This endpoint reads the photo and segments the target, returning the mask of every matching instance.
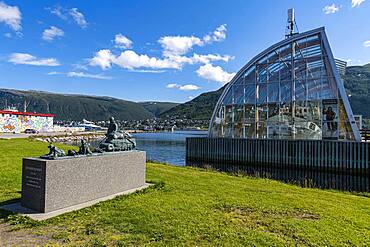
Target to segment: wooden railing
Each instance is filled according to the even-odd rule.
[[[370,191],[370,172],[369,168],[370,158],[370,143],[364,142],[354,142],[307,140],[277,140],[218,138],[206,138],[196,137],[194,138],[187,138],[186,145],[186,159],[187,165],[201,167],[210,167],[220,170],[236,172],[244,172],[250,175],[255,175],[272,178],[288,182],[294,182],[303,185],[307,185],[324,188],[338,189],[354,191]]]

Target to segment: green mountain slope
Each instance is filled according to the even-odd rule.
[[[179,103],[167,102],[159,102],[149,101],[147,102],[139,102],[140,106],[141,105],[147,110],[152,113],[155,117],[159,117],[162,113],[167,111],[178,105],[179,105]]]
[[[354,114],[361,114],[365,118],[370,118],[370,112],[369,108],[370,104],[370,64],[362,66],[351,66],[347,67],[346,75],[343,78],[345,87],[349,96],[349,98]],[[216,91],[204,93],[190,101],[175,107],[168,111],[161,114],[161,117],[166,118],[171,117],[197,119],[208,120],[212,117],[213,110],[218,100],[224,89],[223,87]]]
[[[225,87],[225,86],[215,91],[204,93],[190,101],[179,105],[161,114],[161,118],[170,118],[168,117],[177,118],[183,118],[203,120],[209,120],[212,114],[214,107],[218,100]]]
[[[46,92],[34,91],[25,91],[5,89],[0,89],[0,109],[5,108],[5,102],[9,105],[15,106],[19,110],[24,109],[24,102],[28,103],[27,111],[32,112],[51,113],[56,115],[55,120],[80,120],[84,119],[93,120],[106,120],[111,116],[121,120],[138,120],[142,119],[153,118],[154,114],[149,111],[142,105],[138,103],[109,97],[103,97],[79,95],[58,94]]]
[[[369,108],[370,104],[370,64],[362,66],[352,66],[347,68],[346,74],[344,77],[344,84],[348,94],[350,96],[349,98],[354,113],[363,115],[364,118],[370,118],[370,112]]]

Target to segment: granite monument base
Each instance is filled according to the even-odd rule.
[[[145,173],[146,155],[144,151],[129,151],[103,154],[99,155],[78,157],[64,158],[52,160],[48,160],[37,158],[24,158],[22,169],[22,193],[21,206],[42,213],[48,213],[65,208],[117,194],[127,191],[145,187]]]

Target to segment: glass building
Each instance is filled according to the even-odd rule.
[[[240,70],[227,86],[221,96],[215,108],[209,127],[209,136],[215,137],[274,139],[321,139],[360,141],[361,137],[352,112],[348,99],[323,27],[303,33],[296,34],[270,47],[255,57]]]

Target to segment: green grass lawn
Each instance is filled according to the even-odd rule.
[[[100,203],[91,207],[57,217],[40,223],[18,216],[6,215],[4,211],[0,212],[1,220],[13,225],[15,231],[27,229],[34,234],[50,236],[51,239],[67,245],[92,245],[99,246],[110,245],[125,246],[129,245],[204,246],[232,246],[273,245],[336,246],[340,245],[359,246],[370,246],[370,194],[358,195],[347,193],[314,189],[306,189],[270,180],[231,175],[185,167],[177,167],[155,164],[147,164],[147,181],[156,184],[151,188],[131,195],[118,197],[112,200]],[[21,180],[21,157],[39,155],[47,152],[47,144],[29,140],[0,140],[0,172],[0,203],[20,198]]]

